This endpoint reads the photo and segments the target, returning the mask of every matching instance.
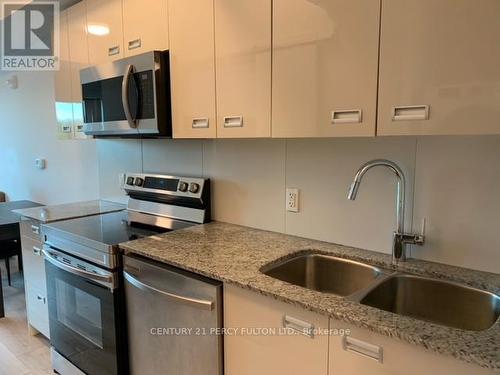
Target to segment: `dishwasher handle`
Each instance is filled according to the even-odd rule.
[[[125,280],[129,282],[133,286],[140,290],[154,293],[162,296],[172,300],[173,301],[182,303],[199,309],[211,311],[214,307],[214,302],[206,300],[202,300],[183,296],[178,295],[158,289],[139,280],[126,271],[123,271],[124,276]]]

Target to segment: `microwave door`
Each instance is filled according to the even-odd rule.
[[[84,129],[87,134],[100,135],[127,134],[137,134],[140,120],[140,100],[143,95],[140,92],[141,89],[137,83],[137,76],[133,65],[128,65],[126,69],[125,74],[110,78],[98,80],[82,84],[82,90],[84,117]]]
[[[133,134],[137,133],[136,128],[131,128],[125,114],[122,98],[122,88],[124,79],[124,75],[114,77],[95,81],[82,84],[82,90],[84,117],[84,131],[88,134],[96,135]],[[133,85],[128,84],[130,89]],[[135,105],[129,107],[137,107]]]

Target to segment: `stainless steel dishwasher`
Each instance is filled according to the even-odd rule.
[[[149,260],[133,255],[124,255],[124,275],[128,329],[130,374],[140,375],[156,375],[160,374],[173,375],[221,375],[223,371],[223,340],[218,331],[222,326],[222,283],[160,263]]]

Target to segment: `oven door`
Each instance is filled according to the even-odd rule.
[[[157,111],[162,109],[157,107],[157,103],[163,90],[159,78],[162,73],[161,54],[152,52],[85,69],[80,72],[82,91],[84,126],[85,134],[98,136],[154,134],[159,134],[159,118]]]
[[[119,319],[117,315],[120,301],[119,290],[115,287],[117,275],[102,269],[96,270],[97,267],[49,247],[45,247],[43,251],[45,258],[51,344],[57,352],[74,365],[87,374],[119,374],[121,366],[118,362],[117,334],[120,330],[118,325]]]

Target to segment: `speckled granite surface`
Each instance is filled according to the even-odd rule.
[[[93,215],[124,210],[127,206],[103,200],[94,200],[92,201],[88,201],[65,204],[39,207],[15,210],[13,212],[27,218],[34,219],[44,223],[52,222]]]
[[[390,255],[347,247],[229,224],[216,222],[125,243],[119,246],[125,251],[135,253],[222,281],[235,284],[275,298],[375,332],[421,346],[438,353],[451,356],[483,367],[500,371],[500,321],[486,331],[474,332],[446,327],[394,314],[359,304],[339,296],[317,292],[289,284],[262,274],[259,270],[263,266],[280,258],[287,257],[300,251],[308,251],[331,254],[337,256],[362,261],[388,269],[392,268]],[[419,260],[410,260],[402,266],[398,266],[398,270],[460,282],[496,293],[500,295],[500,275],[476,271]]]

